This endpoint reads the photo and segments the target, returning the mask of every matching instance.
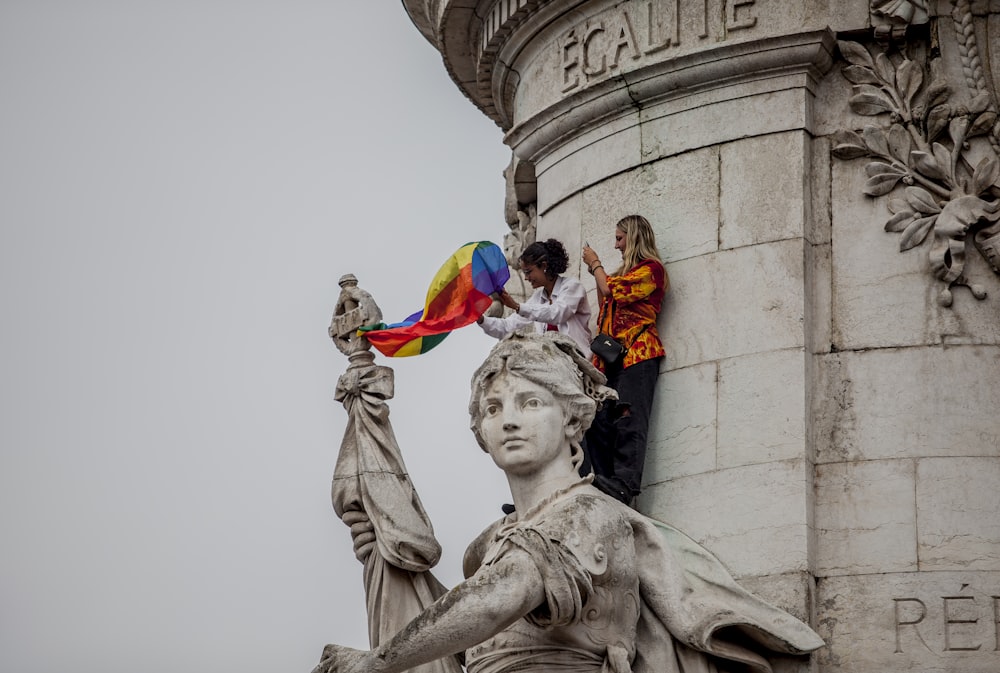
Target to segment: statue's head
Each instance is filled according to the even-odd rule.
[[[598,404],[606,399],[616,398],[616,392],[604,385],[607,379],[580,352],[572,339],[556,332],[525,335],[515,333],[499,342],[473,376],[469,408],[472,430],[481,448],[488,451],[482,431],[482,424],[486,410],[484,403],[487,392],[493,382],[503,375],[520,377],[549,391],[562,407],[566,418],[577,430],[570,438],[571,449],[577,452],[584,433],[593,420]]]

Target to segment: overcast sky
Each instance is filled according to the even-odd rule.
[[[353,558],[347,529],[333,514],[328,488],[347,415],[332,393],[346,362],[326,335],[342,273],[353,272],[393,322],[422,307],[428,281],[449,253],[470,240],[501,241],[504,231],[502,170],[510,157],[499,131],[449,81],[439,55],[414,28],[397,0],[0,0],[0,671],[7,673],[158,673],[188,671],[309,672],[327,641],[367,648],[360,563]],[[429,355],[389,361],[397,376],[391,417],[412,476],[446,552],[436,573],[448,586],[458,582],[463,546],[501,512],[507,484],[470,435],[466,408],[470,375],[494,342],[473,326],[454,334]]]

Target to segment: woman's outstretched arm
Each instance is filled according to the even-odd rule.
[[[542,578],[536,565],[523,550],[513,549],[491,565],[483,567],[474,575],[450,591],[429,607],[389,641],[369,652],[329,644],[324,650],[322,660],[312,673],[394,673],[465,650],[488,639],[544,602],[545,596]]]

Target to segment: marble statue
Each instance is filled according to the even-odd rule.
[[[349,357],[349,367],[338,381],[335,395],[348,412],[348,422],[335,468],[331,495],[335,511],[351,529],[357,558],[363,563],[369,626],[369,642],[375,647],[396,633],[444,592],[444,588],[429,571],[440,560],[441,548],[434,535],[431,523],[408,477],[405,465],[390,423],[387,402],[393,395],[393,372],[391,368],[375,365],[368,341],[358,334],[358,328],[381,322],[381,312],[370,294],[358,287],[356,278],[349,274],[340,279],[341,292],[328,333],[340,351]],[[419,673],[458,673],[460,668],[456,660],[439,659],[419,668]]]
[[[581,439],[599,403],[615,394],[567,337],[552,332],[542,335],[513,335],[499,342],[473,377],[469,410],[475,439],[507,477],[515,510],[486,529],[467,549],[463,563],[466,580],[439,598],[391,638],[383,638],[370,652],[328,644],[314,673],[397,672],[440,659],[451,662],[463,655],[468,673],[504,673],[510,671],[587,671],[615,673],[712,673],[751,670],[770,673],[769,654],[805,655],[824,643],[806,624],[744,591],[712,555],[676,529],[642,515],[593,487],[592,477],[580,478]],[[355,542],[356,548],[372,546],[370,536]]]

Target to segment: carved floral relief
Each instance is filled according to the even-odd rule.
[[[920,24],[925,23],[929,20],[928,7],[928,0],[871,0],[870,7],[873,14],[885,16],[892,20],[908,24]]]
[[[885,231],[900,234],[900,252],[925,245],[934,276],[944,284],[937,299],[941,306],[952,305],[952,288],[965,285],[978,300],[987,297],[983,285],[967,277],[966,258],[973,250],[982,255],[994,272],[1000,274],[1000,133],[996,95],[980,61],[971,11],[967,2],[956,2],[954,18],[966,87],[944,77],[939,58],[931,59],[928,67],[889,46],[870,50],[857,42],[839,41],[840,52],[848,64],[842,71],[853,87],[849,105],[854,113],[872,118],[872,122],[857,130],[842,130],[834,135],[833,155],[843,160],[867,157],[865,193],[874,198],[887,197],[891,217],[884,224]],[[873,2],[872,7],[910,12],[902,6],[926,4],[901,2]]]

